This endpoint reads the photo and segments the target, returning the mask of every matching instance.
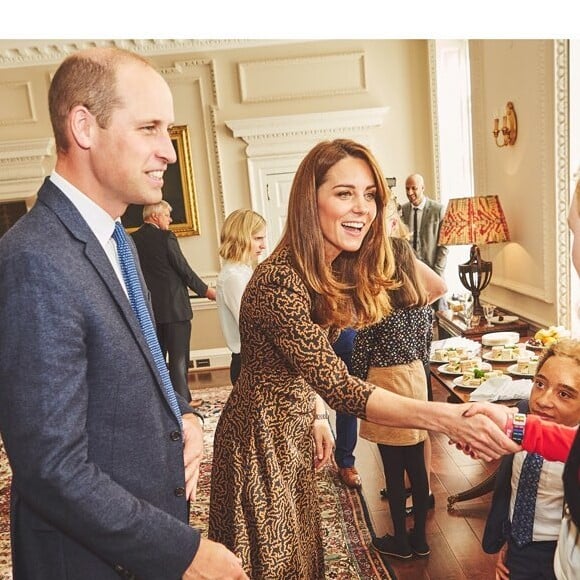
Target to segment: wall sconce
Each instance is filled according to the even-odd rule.
[[[516,142],[517,136],[517,118],[514,107],[513,102],[509,101],[506,106],[505,114],[503,117],[501,130],[499,127],[499,117],[494,118],[494,127],[493,134],[496,146],[501,147],[512,145]],[[502,134],[503,138],[502,140],[501,136],[498,143],[498,137]]]

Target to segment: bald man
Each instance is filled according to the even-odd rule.
[[[438,244],[439,232],[445,209],[440,203],[428,198],[425,194],[424,178],[419,174],[412,174],[406,179],[405,186],[408,203],[402,204],[402,218],[411,233],[411,242],[418,258],[425,263],[439,275],[443,276],[444,271],[447,260],[448,248]]]

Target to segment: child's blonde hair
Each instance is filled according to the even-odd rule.
[[[539,372],[544,363],[553,356],[559,356],[566,357],[574,361],[580,366],[580,339],[568,338],[563,338],[552,344],[546,351],[541,358],[538,365],[537,372]]]
[[[228,261],[246,263],[251,265],[252,261],[251,248],[252,250],[252,237],[256,235],[266,227],[266,221],[261,215],[249,209],[238,209],[228,215],[222,227],[220,235],[220,239],[219,256]]]

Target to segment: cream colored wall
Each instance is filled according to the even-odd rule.
[[[251,206],[244,142],[234,137],[224,123],[231,120],[389,106],[389,111],[384,126],[376,130],[374,150],[387,176],[397,176],[399,184],[395,191],[404,199],[403,183],[407,174],[416,171],[424,172],[428,176],[433,174],[430,125],[430,106],[427,49],[425,41],[336,41],[299,43],[195,54],[195,59],[211,61],[215,82],[215,102],[195,102],[195,90],[189,90],[181,78],[169,81],[175,97],[176,122],[188,122],[193,133],[205,133],[191,114],[193,104],[214,107],[215,141],[219,154],[221,191],[201,173],[208,160],[202,155],[202,167],[195,167],[201,221],[203,228],[202,237],[179,240],[191,264],[207,275],[215,275],[219,269],[217,257],[217,241],[222,218],[234,209]],[[294,59],[299,63],[301,59],[351,53],[363,53],[366,90],[349,94],[333,94],[324,96],[289,98],[259,102],[241,102],[239,64],[276,62],[280,59]],[[212,320],[206,311],[203,336],[196,336],[195,327],[203,321],[196,315],[192,337],[192,349],[221,346],[223,342],[216,315]],[[166,56],[155,59],[161,68],[182,68],[189,55],[180,55],[176,57]],[[336,79],[328,78],[328,86],[334,88]],[[296,83],[307,84],[307,79],[295,78]],[[297,66],[298,73],[308,75],[307,71]],[[211,150],[211,143],[204,149]]]
[[[235,209],[251,205],[244,142],[234,138],[224,121],[270,116],[279,116],[380,107],[390,107],[384,125],[374,131],[372,138],[376,155],[387,176],[397,176],[398,183],[395,193],[404,200],[404,178],[417,170],[431,180],[434,173],[431,146],[430,104],[427,42],[419,40],[350,40],[276,43],[270,46],[241,47],[231,50],[212,50],[150,56],[171,86],[175,102],[176,124],[189,124],[193,155],[193,166],[202,235],[179,239],[184,254],[197,273],[209,282],[215,279],[220,267],[217,253],[219,230],[224,216]],[[299,62],[312,57],[326,58],[350,53],[362,53],[363,71],[360,84],[364,87],[349,94],[341,94],[334,89],[344,79],[338,78],[309,79],[323,89],[326,82],[329,86],[328,95],[306,96],[259,102],[242,102],[239,75],[239,63],[266,63],[280,59],[295,59]],[[49,137],[51,132],[46,106],[46,95],[51,73],[57,68],[56,64],[47,66],[0,69],[0,88],[13,82],[28,83],[31,88],[31,102],[37,117],[24,123],[0,124],[0,141]],[[214,304],[207,304],[194,315],[191,348],[195,350],[226,346],[221,333]],[[308,71],[298,65],[296,83],[308,87]],[[20,106],[25,88],[13,94],[12,107]],[[46,171],[52,168],[49,160]]]
[[[559,186],[556,168],[559,163],[567,163],[557,145],[557,120],[554,95],[557,82],[554,42],[549,40],[470,41],[474,137],[474,162],[476,195],[499,194],[511,234],[511,243],[485,247],[484,251],[493,262],[494,271],[492,283],[481,297],[515,312],[544,326],[559,323],[568,324],[566,306],[558,290],[558,279],[563,270],[558,264],[559,254],[567,255],[566,204],[558,204]],[[518,134],[515,146],[499,148],[495,145],[491,133],[495,110],[504,110],[507,100],[514,103],[518,121]],[[565,279],[559,289],[565,288]]]
[[[225,214],[251,204],[244,142],[233,137],[225,122],[242,119],[382,107],[389,107],[383,126],[373,130],[373,148],[387,176],[397,176],[396,195],[404,201],[404,177],[413,172],[422,172],[431,191],[435,183],[431,123],[431,100],[427,41],[417,40],[351,40],[275,43],[270,46],[241,46],[234,49],[185,52],[150,56],[173,89],[177,124],[189,124],[193,153],[193,164],[202,235],[179,239],[189,263],[206,280],[212,282],[220,269],[217,253],[219,229]],[[494,262],[494,279],[484,297],[541,324],[555,323],[560,310],[557,299],[557,248],[562,209],[555,210],[556,169],[554,103],[554,44],[551,40],[509,41],[470,41],[472,64],[475,178],[477,194],[499,193],[512,233],[512,244],[483,249]],[[267,63],[281,59],[327,58],[360,52],[364,64],[360,89],[344,95],[334,89],[343,79],[315,78],[317,87],[328,82],[329,95],[319,90],[317,95],[242,103],[238,66],[244,63]],[[0,142],[51,137],[51,130],[45,101],[50,77],[55,65],[0,68]],[[194,351],[225,346],[220,330],[214,304],[205,304],[194,316],[191,346]],[[518,141],[515,148],[496,149],[491,137],[493,112],[509,100],[515,102],[519,121]],[[308,72],[297,66],[297,86],[309,85]],[[45,164],[50,172],[51,160]]]

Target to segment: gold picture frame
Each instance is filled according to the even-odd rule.
[[[172,207],[172,214],[173,223],[168,227],[179,237],[200,235],[199,219],[192,160],[191,146],[188,125],[178,125],[170,128],[170,135],[177,157],[176,163],[168,165],[164,175],[163,197]],[[142,205],[130,205],[122,218],[122,222],[129,234],[142,226]]]

